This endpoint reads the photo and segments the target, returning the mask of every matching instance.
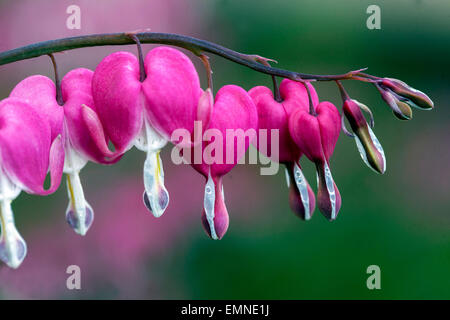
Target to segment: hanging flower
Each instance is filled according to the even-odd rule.
[[[92,84],[94,99],[97,111],[108,137],[116,148],[116,152],[122,153],[134,146],[148,154],[144,163],[144,202],[155,217],[161,216],[169,204],[169,195],[164,185],[164,175],[162,163],[160,157],[160,151],[170,138],[173,131],[183,126],[193,132],[194,128],[194,122],[197,118],[197,105],[202,91],[200,87],[198,75],[190,59],[178,50],[168,47],[159,47],[150,51],[142,62],[145,70],[140,69],[139,61],[133,54],[126,52],[117,52],[105,57],[95,70]],[[145,71],[145,77],[140,77],[143,71]]]
[[[319,209],[327,219],[332,220],[336,219],[338,213],[341,205],[341,198],[337,187],[333,180],[330,168],[329,160],[334,150],[341,128],[341,122],[339,112],[333,104],[325,101],[320,103],[316,106],[311,106],[310,113],[300,109],[295,110],[289,117],[289,130],[292,138],[298,146],[310,160],[316,164],[318,179],[318,187],[317,200]]]
[[[177,145],[187,162],[191,164],[194,169],[205,177],[206,181],[204,193],[204,201],[202,215],[202,223],[205,230],[212,239],[221,239],[227,231],[229,223],[229,218],[224,199],[224,192],[222,179],[224,175],[231,171],[244,155],[250,144],[256,136],[258,117],[256,107],[247,92],[239,86],[228,85],[221,88],[218,92],[213,103],[210,89],[206,90],[200,100],[199,109],[204,111],[212,109],[211,113],[203,111],[206,120],[196,122],[202,126],[195,132],[194,137],[200,136],[200,139],[188,142],[185,138]],[[182,128],[190,128],[190,121]],[[203,133],[202,127],[206,129]]]
[[[12,268],[17,268],[26,256],[27,247],[25,242],[18,232],[15,226],[13,213],[11,207],[11,202],[20,194],[21,190],[33,194],[46,195],[52,193],[59,187],[64,163],[64,154],[63,143],[60,135],[52,140],[52,131],[50,123],[35,111],[26,101],[15,98],[8,98],[0,102],[0,222],[1,226],[0,251],[0,259]],[[51,183],[48,189],[44,190],[44,182],[48,171],[50,171]]]
[[[299,161],[303,153],[292,138],[289,129],[289,117],[294,111],[299,110],[308,111],[308,94],[304,84],[294,81],[285,78],[281,83],[280,88],[280,101],[275,100],[272,92],[269,88],[262,86],[258,86],[251,89],[249,93],[253,100],[258,111],[258,123],[259,129],[265,129],[269,131],[275,129],[279,130],[279,152],[278,157],[268,153],[272,146],[271,135],[267,135],[267,146],[263,146],[257,145],[258,150],[275,161],[282,163],[286,166],[286,172],[289,189],[290,187],[289,200],[291,209],[302,219],[309,220],[314,212],[315,206],[315,199],[314,194],[301,169]],[[316,105],[318,102],[318,97],[316,92],[312,85],[308,83],[308,87],[311,93],[312,99]]]
[[[67,176],[67,187],[69,199],[69,203],[66,213],[66,219],[75,232],[84,236],[93,222],[94,214],[93,210],[85,198],[79,175],[80,171],[89,160],[97,163],[108,164],[118,161],[120,157],[113,157],[113,153],[108,150],[103,129],[94,109],[91,87],[93,72],[87,69],[79,68],[69,72],[61,81],[61,96],[58,96],[58,88],[50,78],[38,75],[29,77],[20,82],[13,90],[10,96],[26,101],[31,108],[50,121],[52,140],[57,136],[61,135],[63,141],[65,154],[64,171]]]

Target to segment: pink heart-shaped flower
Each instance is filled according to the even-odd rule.
[[[334,105],[328,102],[321,102],[316,108],[317,115],[312,115],[300,109],[293,112],[290,117],[289,122],[289,130],[293,139],[297,145],[310,160],[315,162],[318,175],[318,192],[317,196],[318,206],[321,211],[328,219],[333,220],[337,217],[341,204],[341,199],[339,191],[332,177],[329,165],[329,159],[332,154],[340,132],[341,124],[339,112]]]
[[[207,140],[192,147],[188,159],[193,167],[207,179],[205,188],[204,207],[202,214],[203,225],[208,235],[214,239],[221,239],[226,232],[229,222],[228,213],[224,201],[222,181],[222,177],[235,166],[245,153],[249,145],[256,136],[258,118],[256,108],[252,100],[245,90],[235,85],[228,85],[221,88],[215,98],[214,104],[208,127],[202,136]],[[195,148],[200,148],[202,156],[199,163],[195,163]]]

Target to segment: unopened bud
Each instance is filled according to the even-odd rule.
[[[394,115],[399,119],[402,120],[411,120],[412,118],[412,110],[407,103],[400,101],[398,101],[397,104],[398,109],[402,112],[400,113],[399,113],[395,110],[393,110]]]
[[[407,103],[407,104],[417,108],[422,109],[428,110],[433,108],[434,104],[432,100],[424,93],[418,90],[411,87],[405,83],[397,79],[388,78],[384,78],[381,83],[382,87],[390,90],[394,93],[399,96],[400,100],[402,100]]]
[[[412,117],[412,111],[408,104],[405,102],[400,101],[397,97],[397,95],[392,92],[391,91],[380,88],[380,92],[383,99],[389,106],[393,111],[394,115],[398,118],[402,120],[410,120]]]
[[[360,103],[355,100],[351,99],[345,101],[343,108],[344,114],[351,126],[357,147],[362,159],[370,168],[379,173],[384,174],[386,167],[386,162],[384,152],[382,147],[366,120],[361,110]]]

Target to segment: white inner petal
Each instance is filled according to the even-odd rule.
[[[290,179],[289,172],[287,168],[285,168],[285,174],[287,186],[289,189],[290,185]]]
[[[16,268],[21,264],[27,253],[27,247],[25,242],[17,230],[14,222],[14,218],[11,206],[11,202],[18,196],[21,190],[5,176],[3,172],[0,171],[0,223],[1,227],[0,248],[0,260],[6,263],[9,267]]]
[[[210,229],[210,231],[212,239],[217,240],[218,238],[215,230],[214,221],[215,214],[214,210],[215,204],[215,185],[210,172],[209,173],[207,182],[205,186],[204,199],[204,208],[206,216]]]
[[[152,214],[156,217],[160,217],[166,209],[169,203],[169,194],[164,184],[164,173],[162,161],[160,157],[160,150],[166,145],[167,141],[152,128],[144,116],[143,128],[135,141],[135,145],[138,149],[146,152],[147,154],[143,170],[143,177],[146,195],[151,208]]]
[[[307,182],[302,171],[296,162],[294,165],[294,179],[298,190],[300,194],[305,213],[305,220],[309,220],[311,218],[310,211],[310,207],[309,194],[307,186]]]
[[[87,159],[75,150],[70,142],[69,138],[66,138],[65,147],[65,153],[64,172],[67,176],[67,188],[69,203],[66,212],[66,219],[73,230],[77,233],[83,236],[85,235],[92,223],[94,214],[92,208],[85,199],[83,188],[79,176],[80,171],[87,163]]]
[[[138,149],[145,152],[152,151],[156,151],[160,150],[167,144],[167,140],[166,140],[157,132],[153,128],[148,122],[145,115],[144,116],[143,125],[141,131],[135,139],[134,144],[136,147]]]
[[[155,217],[159,217],[163,214],[167,207],[169,202],[169,196],[168,192],[165,187],[164,182],[164,173],[161,159],[160,158],[160,151],[148,151],[146,159],[144,163],[143,175],[145,190],[146,194],[150,204],[152,213]]]
[[[94,216],[93,209],[85,199],[84,193],[79,176],[79,172],[75,171],[67,174],[67,188],[69,200],[68,206],[66,210],[66,219],[69,224],[74,231],[79,234],[83,236],[85,235],[92,224]]]
[[[75,150],[70,142],[68,137],[66,137],[65,146],[65,153],[64,170],[63,168],[64,173],[70,174],[71,173],[78,172],[87,164],[88,160],[83,156]]]
[[[336,219],[336,195],[335,193],[334,182],[328,165],[326,161],[324,165],[325,180],[327,189],[329,196],[330,201],[332,208],[331,219]]]

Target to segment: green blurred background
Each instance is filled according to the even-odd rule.
[[[396,119],[371,85],[355,82],[344,83],[351,96],[371,107],[375,116],[375,132],[383,146],[387,159],[387,172],[382,176],[374,173],[363,164],[352,140],[342,133],[331,162],[334,177],[341,193],[343,204],[337,220],[330,223],[317,211],[310,222],[301,221],[290,212],[283,169],[275,176],[260,176],[257,165],[237,166],[224,180],[231,227],[222,241],[211,241],[203,232],[200,222],[203,192],[203,179],[188,166],[175,166],[170,161],[170,147],[164,152],[166,184],[171,194],[171,205],[162,218],[154,219],[141,204],[143,154],[133,149],[117,165],[110,167],[89,164],[82,172],[87,197],[97,214],[93,227],[83,240],[73,234],[64,221],[66,193],[64,184],[55,195],[39,198],[24,193],[13,203],[17,224],[29,246],[29,254],[21,268],[15,271],[0,266],[0,298],[41,298],[236,299],[449,299],[450,295],[450,107],[450,1],[407,0],[395,1],[299,1],[234,1],[230,0],[158,1],[0,1],[0,24],[5,35],[1,41],[1,50],[57,37],[102,32],[126,31],[149,27],[154,31],[186,34],[212,41],[245,53],[254,53],[277,60],[280,68],[315,74],[333,74],[368,66],[370,74],[398,78],[430,95],[437,107],[431,112],[414,111],[414,119],[406,123]],[[254,86],[272,84],[269,77],[217,57],[211,57],[216,91],[222,85],[234,83],[248,90]],[[3,98],[24,77],[37,73],[53,75],[47,57],[1,66],[0,91]],[[133,46],[117,48],[92,48],[75,50],[57,56],[62,72],[80,66],[95,68],[103,56],[117,50],[136,51]],[[76,31],[65,30],[65,8],[70,4],[79,4],[82,11],[82,30]],[[82,268],[82,290],[70,291],[65,288],[65,268],[72,263]],[[320,100],[330,100],[340,107],[340,98],[334,83],[317,83]],[[368,30],[366,8],[377,3],[381,9],[381,30]],[[381,267],[381,290],[367,290],[367,267],[374,264]],[[311,182],[315,180],[313,166],[303,159],[306,175]],[[203,71],[197,61],[204,85]]]

